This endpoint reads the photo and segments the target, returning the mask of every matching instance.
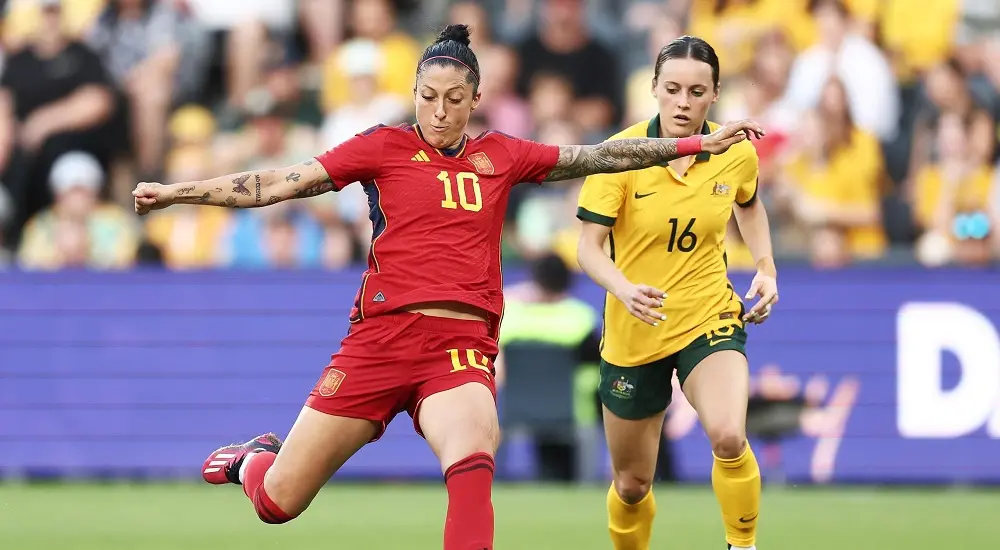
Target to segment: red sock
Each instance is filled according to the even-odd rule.
[[[281,524],[290,521],[294,518],[287,514],[278,507],[266,493],[264,486],[264,480],[266,472],[272,466],[277,456],[274,452],[260,452],[255,455],[248,465],[244,473],[243,488],[245,493],[251,501],[259,518],[264,522],[270,524]]]
[[[493,550],[494,528],[494,514],[491,498],[491,490],[494,473],[494,460],[488,453],[477,453],[467,457],[448,468],[444,475],[449,497],[449,502],[444,533],[444,550]]]

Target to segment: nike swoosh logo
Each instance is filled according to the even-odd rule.
[[[657,192],[653,192],[640,195],[638,192],[635,192],[634,197],[635,199],[639,199],[644,198],[656,193]]]
[[[748,523],[752,522],[757,519],[758,515],[759,514],[756,514],[749,518],[744,518],[742,517],[738,520],[742,523]]]
[[[728,341],[732,339],[730,338],[720,338],[720,339],[708,341],[710,346],[714,346],[722,342]]]

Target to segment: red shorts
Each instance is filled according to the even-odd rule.
[[[380,424],[381,428],[372,441],[380,437],[388,424],[398,413],[405,410],[413,419],[415,431],[422,436],[418,421],[418,413],[422,400],[431,395],[472,382],[478,382],[488,387],[496,398],[493,361],[498,351],[497,342],[489,336],[488,326],[485,322],[434,317],[417,313],[401,312],[367,318],[352,326],[339,351],[335,354],[306,401],[308,407],[326,414],[371,420]]]

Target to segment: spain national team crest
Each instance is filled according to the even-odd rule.
[[[345,373],[336,369],[330,368],[326,374],[318,389],[319,395],[323,397],[331,397],[336,393],[346,377]]]
[[[492,175],[495,173],[495,169],[491,161],[485,152],[477,152],[468,156],[468,160],[472,163],[477,172],[482,175]]]
[[[713,196],[728,196],[730,192],[730,186],[727,184],[716,182],[714,185],[712,193]]]

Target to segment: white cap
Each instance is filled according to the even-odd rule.
[[[347,76],[354,76],[377,75],[382,65],[382,54],[378,45],[371,40],[355,39],[342,45],[338,54],[338,64]]]
[[[55,161],[49,175],[49,183],[53,193],[59,194],[75,187],[84,187],[96,191],[100,189],[104,181],[104,171],[97,159],[89,153],[76,151],[64,154]]]

